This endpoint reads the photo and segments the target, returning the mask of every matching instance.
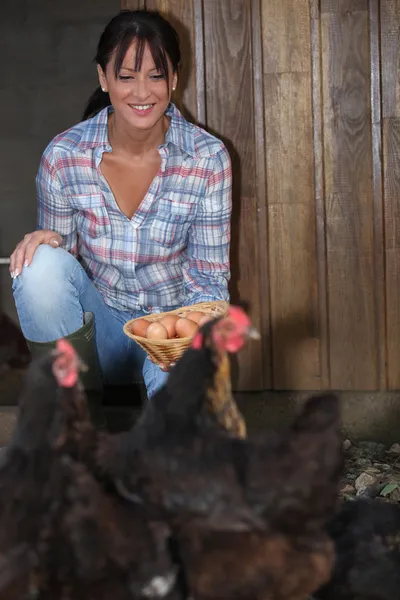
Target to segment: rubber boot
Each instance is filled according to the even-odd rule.
[[[93,424],[99,429],[107,429],[107,424],[102,404],[103,398],[103,387],[95,340],[94,317],[93,313],[87,312],[84,315],[84,325],[78,330],[69,335],[63,337],[68,340],[88,369],[80,372],[79,377],[87,397],[88,406],[91,416]],[[35,342],[26,340],[33,359],[37,358],[55,347],[57,341],[45,342]]]

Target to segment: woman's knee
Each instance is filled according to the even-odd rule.
[[[13,280],[13,294],[22,330],[27,339],[37,341],[47,341],[56,339],[77,330],[82,324],[83,314],[82,307],[79,301],[77,286],[77,276],[82,268],[76,260],[63,249],[55,249],[47,245],[41,245],[37,249],[29,266],[23,268],[22,273]]]
[[[47,244],[42,244],[36,250],[31,263],[29,266],[24,266],[20,275],[14,280],[13,285],[15,290],[21,283],[25,289],[28,287],[34,290],[43,290],[54,284],[56,280],[63,281],[73,268],[76,261],[68,252],[61,248],[54,248]]]
[[[23,268],[21,274],[13,280],[13,294],[18,310],[43,310],[53,314],[57,306],[65,305],[65,301],[71,291],[75,297],[74,284],[71,285],[74,267],[80,265],[69,253],[62,249],[43,244],[37,248],[30,265]]]

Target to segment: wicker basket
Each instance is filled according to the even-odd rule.
[[[168,314],[178,315],[180,317],[186,317],[190,312],[197,311],[203,312],[216,318],[226,314],[229,306],[225,301],[215,301],[213,302],[206,302],[182,307],[173,311],[151,314],[133,319],[124,324],[123,330],[125,334],[141,346],[152,360],[157,364],[168,366],[170,364],[178,360],[186,349],[190,346],[193,337],[177,338],[162,340],[151,340],[132,334],[132,324],[140,318],[152,322],[156,321]]]

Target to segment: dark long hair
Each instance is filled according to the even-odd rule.
[[[105,73],[106,68],[115,52],[114,74],[117,79],[127,51],[135,39],[137,44],[135,63],[134,67],[135,71],[140,71],[142,63],[145,45],[148,44],[156,67],[164,76],[169,88],[168,67],[168,57],[171,62],[174,73],[178,71],[181,59],[180,44],[178,34],[174,28],[158,11],[136,10],[121,10],[106,26],[99,40],[95,61]],[[104,108],[111,104],[109,94],[98,87],[91,96],[86,106],[83,116],[83,120],[93,117]]]

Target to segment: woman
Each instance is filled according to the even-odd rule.
[[[57,338],[66,337],[74,344],[89,369],[82,377],[86,390],[100,389],[101,382],[94,364],[98,354],[103,382],[116,384],[127,383],[141,368],[149,397],[163,384],[168,374],[147,359],[138,345],[123,334],[122,326],[129,319],[155,312],[167,311],[187,304],[228,298],[230,221],[231,211],[231,166],[228,152],[221,141],[185,120],[171,101],[171,95],[177,84],[180,61],[179,39],[173,27],[157,12],[124,10],[112,19],[101,35],[96,57],[100,87],[92,96],[85,112],[84,121],[55,137],[44,151],[37,176],[38,230],[26,235],[13,252],[10,266],[15,301],[23,333],[34,356],[49,348]]]

